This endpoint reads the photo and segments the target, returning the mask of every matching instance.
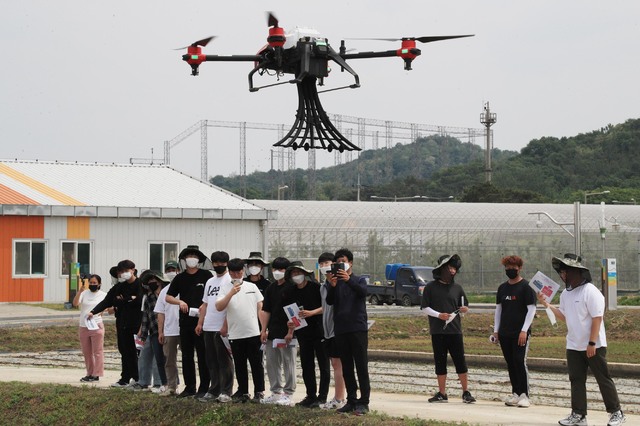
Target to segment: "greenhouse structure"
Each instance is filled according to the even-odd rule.
[[[601,285],[602,258],[616,259],[618,292],[640,292],[640,205],[568,204],[504,204],[408,201],[382,202],[251,200],[267,210],[278,210],[277,218],[268,221],[269,257],[284,256],[292,260],[301,259],[311,266],[320,253],[346,247],[354,252],[354,270],[360,274],[368,274],[372,282],[385,280],[384,271],[387,263],[403,263],[420,266],[434,266],[439,255],[458,253],[463,260],[458,280],[468,291],[492,292],[506,279],[500,261],[503,256],[513,254],[521,256],[525,262],[523,275],[529,279],[538,269],[559,283],[559,278],[551,266],[552,257],[579,251],[592,273],[594,284]]]

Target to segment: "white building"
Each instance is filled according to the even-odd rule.
[[[225,250],[233,257],[246,257],[250,251],[261,251],[268,256],[268,238],[267,221],[275,217],[275,212],[269,211],[227,191],[190,177],[166,166],[67,163],[28,161],[0,161],[0,302],[61,302],[69,300],[70,293],[68,281],[71,262],[79,262],[81,273],[98,273],[108,285],[110,268],[123,259],[132,259],[139,271],[146,269],[162,270],[165,261],[176,259],[179,252],[188,245],[195,244],[207,255],[216,250]]]

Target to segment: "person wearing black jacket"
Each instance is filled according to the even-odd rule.
[[[326,300],[327,304],[332,305],[334,309],[334,325],[336,344],[339,348],[347,394],[347,404],[336,411],[342,413],[353,413],[357,415],[363,415],[369,411],[370,389],[370,382],[368,370],[368,328],[366,306],[367,286],[365,278],[357,276],[352,272],[353,262],[353,253],[349,250],[344,248],[337,251],[334,256],[334,262],[345,268],[326,273],[329,283]],[[357,398],[358,383],[360,388],[360,399]],[[358,381],[355,380],[354,365],[357,372]]]
[[[132,378],[137,383],[138,377],[137,353],[133,335],[138,332],[141,324],[141,312],[142,290],[140,281],[136,275],[135,264],[130,260],[123,260],[117,264],[118,282],[108,292],[103,301],[97,304],[86,317],[90,318],[110,307],[115,307],[117,339],[118,349],[121,355],[121,379],[111,387],[126,387]]]

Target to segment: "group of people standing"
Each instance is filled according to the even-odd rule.
[[[562,258],[554,257],[551,264],[566,286],[560,297],[560,307],[553,307],[541,292],[537,294],[521,274],[525,262],[518,256],[506,256],[501,260],[507,279],[497,290],[493,333],[490,337],[491,341],[500,345],[507,367],[512,393],[503,400],[507,406],[526,408],[530,406],[528,373],[526,361],[531,335],[531,327],[536,311],[536,300],[552,311],[556,317],[567,324],[566,354],[571,386],[571,399],[572,413],[557,423],[564,426],[587,426],[587,398],[586,387],[587,369],[591,369],[599,386],[607,411],[610,415],[608,426],[618,426],[625,422],[615,385],[609,373],[606,359],[607,345],[603,319],[605,308],[605,299],[599,289],[593,284],[589,269],[584,266],[580,257],[574,254],[566,254]],[[434,279],[424,287],[421,309],[429,317],[430,329],[438,386],[438,391],[428,402],[447,402],[446,384],[447,370],[447,354],[451,356],[463,391],[461,400],[466,403],[476,402],[468,390],[468,379],[460,317],[468,311],[468,301],[462,287],[453,280],[462,265],[459,255],[446,255],[440,257],[433,273]]]
[[[118,346],[122,361],[121,379],[113,386],[146,388],[149,384],[150,367],[139,368],[133,334],[148,342],[159,369],[160,393],[223,403],[251,401],[268,404],[293,405],[292,396],[296,389],[296,365],[298,352],[306,394],[296,405],[311,408],[318,407],[362,415],[369,411],[370,386],[368,368],[367,282],[353,273],[353,254],[347,249],[321,254],[317,260],[323,283],[316,282],[313,272],[300,262],[278,257],[269,264],[259,252],[252,252],[247,259],[231,259],[225,251],[213,252],[210,260],[195,246],[189,246],[180,253],[179,262],[167,262],[164,275],[147,270],[138,279],[133,261],[123,260],[110,271],[118,280],[108,293],[100,291],[101,278],[95,274],[89,277],[88,293],[82,289],[73,300],[81,307],[80,338],[87,367],[85,382],[97,381],[103,372],[102,342],[104,330],[98,314],[108,309],[115,310]],[[504,401],[507,406],[526,408],[530,406],[528,373],[526,361],[537,300],[567,324],[567,362],[571,384],[572,413],[558,424],[567,426],[587,424],[586,374],[589,367],[597,379],[610,419],[608,425],[617,426],[625,422],[615,386],[608,372],[604,323],[604,297],[591,281],[590,273],[578,255],[566,254],[563,258],[553,257],[552,265],[567,286],[560,296],[560,307],[554,307],[521,276],[524,261],[518,256],[506,256],[501,261],[508,279],[497,289],[494,327],[491,340],[500,345],[507,366],[512,392]],[[440,256],[433,271],[433,280],[423,288],[421,311],[428,316],[438,388],[430,403],[447,402],[447,357],[451,355],[462,389],[462,403],[476,403],[468,388],[468,369],[465,358],[461,318],[468,310],[469,302],[463,288],[454,279],[462,264],[460,257],[456,254]],[[184,390],[178,394],[176,357],[178,341],[182,352]],[[329,401],[330,365],[334,371],[335,395]],[[265,267],[270,265],[274,280],[270,283],[263,275]],[[249,393],[248,364],[252,367],[253,397]],[[85,318],[96,320],[93,330],[83,329]],[[271,394],[265,397],[265,367]],[[198,361],[199,384],[197,388],[194,355]],[[232,393],[235,372],[237,391]]]
[[[153,364],[157,365],[157,373],[152,390],[162,394],[196,398],[203,402],[255,402],[293,406],[292,396],[296,388],[296,367],[298,352],[306,393],[305,397],[294,405],[303,407],[333,409],[343,413],[367,414],[370,390],[367,358],[368,328],[366,309],[367,281],[353,273],[353,254],[346,248],[333,253],[323,253],[318,260],[324,281],[319,284],[313,272],[300,262],[278,257],[270,264],[275,281],[271,282],[264,277],[265,268],[270,265],[259,252],[252,252],[247,259],[231,258],[225,251],[214,251],[208,259],[196,246],[188,246],[179,255],[178,262],[172,261],[165,264],[165,274],[147,270],[138,277],[133,261],[123,260],[110,271],[115,281],[107,293],[100,290],[100,276],[92,275],[89,279],[89,293],[82,285],[73,303],[81,308],[80,335],[87,371],[81,381],[96,381],[104,374],[102,349],[104,330],[101,320],[102,311],[115,312],[118,348],[121,355],[121,378],[111,386],[140,390],[150,388]],[[181,349],[184,389],[178,393],[177,347]],[[331,365],[334,369],[335,395],[328,400]],[[271,393],[265,397],[265,365]],[[100,325],[96,330],[86,330],[92,321]],[[249,393],[249,366],[251,370],[253,393]],[[139,352],[135,340],[140,339],[143,345]],[[234,375],[237,387],[233,393]]]

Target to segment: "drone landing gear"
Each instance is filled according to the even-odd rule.
[[[313,76],[306,76],[297,84],[299,103],[295,122],[291,129],[283,139],[272,146],[289,147],[295,150],[302,147],[306,152],[310,149],[325,149],[330,152],[335,149],[340,152],[349,151],[360,151],[361,149],[345,138],[330,121],[320,102],[316,85],[317,78]]]

